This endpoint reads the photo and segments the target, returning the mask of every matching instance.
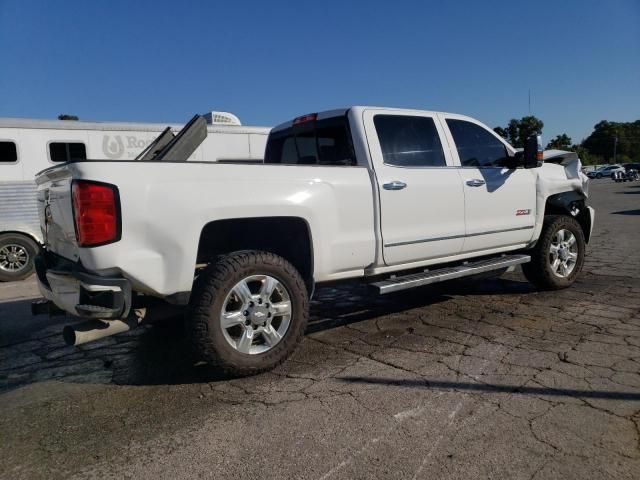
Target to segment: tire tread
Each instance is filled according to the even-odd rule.
[[[187,315],[188,334],[192,351],[201,359],[218,366],[228,375],[237,376],[255,375],[272,369],[284,362],[300,342],[304,334],[308,318],[308,298],[306,285],[299,273],[291,263],[279,256],[269,252],[253,250],[235,252],[219,257],[202,271],[195,282]],[[288,342],[282,353],[277,346],[261,355],[261,366],[249,366],[239,363],[216,348],[209,331],[211,324],[210,315],[213,304],[218,295],[224,294],[229,279],[237,275],[249,267],[258,267],[265,265],[284,271],[294,284],[290,295],[300,295],[303,305],[302,312],[297,312],[299,319],[293,319],[289,328],[293,330],[294,337],[285,336],[280,342]]]
[[[536,245],[532,250],[528,252],[531,256],[531,262],[524,264],[522,267],[523,272],[528,281],[537,287],[544,290],[556,290],[566,288],[570,286],[580,272],[584,262],[585,242],[583,230],[579,223],[572,217],[565,215],[547,215],[544,220],[544,224],[540,236]],[[579,254],[578,262],[571,274],[569,279],[562,279],[554,275],[548,264],[548,260],[547,245],[550,243],[555,231],[562,226],[571,226],[572,232],[576,235],[576,239],[579,244],[578,248]]]

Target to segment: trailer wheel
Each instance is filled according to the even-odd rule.
[[[531,262],[527,263],[522,266],[525,277],[538,288],[549,290],[556,290],[568,287],[574,282],[581,270],[584,263],[586,245],[582,228],[574,218],[564,215],[549,215],[545,218],[540,237],[535,247],[529,252],[531,256]]]
[[[29,237],[21,234],[8,233],[0,235],[0,281],[17,281],[25,279],[33,273],[34,269],[34,259],[39,250],[38,244]]]
[[[235,376],[246,376],[269,370],[283,362],[294,350],[301,340],[308,321],[308,296],[306,286],[298,271],[285,259],[274,254],[260,251],[239,251],[224,256],[208,266],[198,277],[194,285],[187,317],[187,327],[191,345],[197,359],[220,367],[228,374]]]

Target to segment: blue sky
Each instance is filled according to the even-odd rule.
[[[544,140],[566,131],[576,142],[589,134],[594,124],[602,119],[628,121],[640,118],[640,0],[442,1],[239,1],[101,1],[56,1],[0,0],[0,49],[3,59],[0,69],[0,116],[54,118],[60,113],[78,114],[81,119],[174,122],[186,121],[195,111],[226,110],[236,113],[246,125],[274,125],[303,113],[357,104],[421,108],[469,114],[492,126],[506,124],[510,118],[528,114],[528,89],[532,91],[532,113],[545,121]]]

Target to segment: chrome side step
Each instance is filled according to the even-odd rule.
[[[398,291],[444,281],[502,269],[529,262],[531,259],[529,255],[519,254],[513,254],[481,260],[474,262],[468,262],[457,266],[441,268],[436,270],[422,272],[399,277],[392,278],[370,284],[380,294],[386,294]]]

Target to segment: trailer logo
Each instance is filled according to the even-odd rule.
[[[531,211],[530,209],[519,209],[517,210],[516,211],[516,216],[519,216],[530,215]]]
[[[113,136],[113,140],[111,140],[109,135],[105,135],[103,138],[102,148],[105,156],[110,159],[117,159],[121,158],[124,152],[124,145],[121,136],[117,135]]]

